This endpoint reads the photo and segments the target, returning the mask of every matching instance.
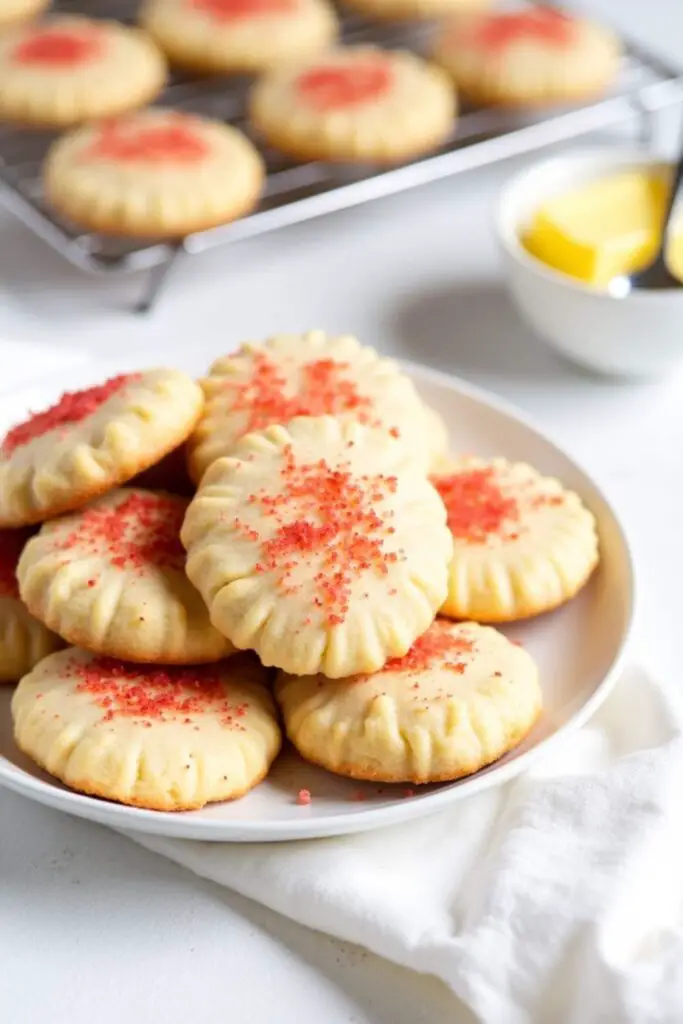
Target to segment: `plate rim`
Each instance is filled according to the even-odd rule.
[[[49,783],[16,769],[8,759],[0,755],[0,785],[45,806],[120,830],[174,838],[221,842],[283,842],[354,834],[389,826],[437,812],[452,804],[515,778],[567,736],[580,728],[591,718],[613,689],[623,669],[632,642],[637,605],[637,584],[632,545],[623,522],[604,489],[573,455],[546,430],[513,403],[495,393],[454,375],[409,360],[396,360],[417,383],[424,381],[458,393],[515,420],[556,449],[591,485],[610,513],[622,547],[628,585],[626,622],[622,638],[611,665],[591,695],[557,730],[508,762],[495,765],[485,772],[414,798],[394,802],[382,807],[359,808],[343,815],[327,815],[309,821],[305,819],[270,823],[234,821],[182,817],[183,812],[158,812],[100,800]],[[91,359],[64,373],[115,366],[128,362],[153,365],[156,348],[142,356],[129,352],[119,361]],[[3,388],[0,397],[11,394],[14,400],[24,391],[54,384],[62,375],[51,373],[38,376],[22,383],[18,389]]]

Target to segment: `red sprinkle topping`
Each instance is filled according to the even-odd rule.
[[[12,59],[18,63],[30,65],[48,65],[67,68],[90,61],[100,56],[104,48],[104,33],[96,26],[84,26],[77,29],[69,28],[52,28],[37,30],[17,45],[12,54]]]
[[[449,528],[456,539],[475,544],[484,543],[493,535],[503,536],[519,519],[519,509],[515,499],[503,493],[497,481],[494,469],[489,466],[432,478],[432,482],[441,496],[447,510]]]
[[[485,18],[478,24],[474,34],[475,45],[492,50],[504,49],[512,44],[530,39],[536,39],[557,48],[563,48],[571,43],[574,33],[575,23],[569,16],[557,10],[541,7],[523,12],[494,14]]]
[[[312,799],[311,792],[307,789],[300,789],[297,795],[297,799],[296,801],[298,805],[306,806],[310,804]]]
[[[131,493],[115,507],[96,506],[81,512],[78,526],[57,546],[62,550],[78,549],[78,557],[82,557],[84,547],[90,553],[105,557],[113,567],[123,569],[136,569],[142,572],[153,566],[183,569],[185,554],[179,539],[179,533],[188,502],[184,498],[150,493]],[[88,580],[88,586],[94,586],[96,580]]]
[[[292,583],[292,573],[300,563],[317,559],[320,567],[314,579],[316,593],[312,605],[322,611],[331,627],[343,622],[348,611],[352,584],[361,574],[387,575],[392,564],[405,557],[402,552],[385,550],[385,540],[394,531],[390,524],[391,512],[385,512],[384,519],[375,509],[397,490],[397,477],[382,475],[355,477],[344,464],[334,469],[322,459],[312,464],[297,464],[289,446],[285,451],[281,474],[282,488],[275,496],[263,490],[250,496],[249,502],[258,505],[264,514],[275,521],[275,530],[269,538],[261,543],[261,558],[255,572],[273,572],[283,592],[292,593],[297,589]],[[235,528],[248,539],[256,540],[253,529],[235,519]]]
[[[243,18],[256,17],[262,15],[287,13],[296,9],[298,0],[190,0],[189,6],[208,14],[219,21],[230,21]]]
[[[15,530],[0,530],[0,596],[18,597],[19,595],[16,577],[16,569],[20,554],[31,534],[30,530],[22,529]]]
[[[382,671],[405,672],[420,672],[432,668],[438,668],[448,670],[458,674],[464,673],[467,662],[462,656],[473,652],[475,646],[472,641],[461,635],[453,635],[452,625],[438,618],[427,631],[416,640],[405,656],[388,660]]]
[[[105,657],[98,657],[86,662],[73,659],[69,662],[67,672],[70,677],[78,680],[76,688],[80,692],[90,694],[97,705],[106,710],[105,721],[110,721],[117,717],[132,717],[150,725],[154,721],[192,723],[193,716],[207,713],[220,716],[222,724],[239,729],[243,728],[239,720],[246,712],[248,704],[231,704],[215,665],[187,667],[164,667],[132,665]]]
[[[121,162],[172,163],[190,164],[200,162],[211,150],[206,140],[198,134],[191,120],[179,115],[168,115],[166,122],[151,124],[134,120],[109,122],[103,125],[95,139],[82,153],[82,159],[101,159]]]
[[[315,109],[322,112],[340,109],[361,104],[379,98],[390,89],[393,79],[392,67],[386,62],[378,59],[369,59],[362,63],[354,62],[344,66],[338,65],[320,66],[303,73],[298,79],[296,85],[299,95]]]
[[[8,432],[0,446],[0,456],[9,456],[19,447],[51,431],[59,429],[81,421],[97,411],[104,402],[121,391],[125,386],[140,379],[141,374],[127,374],[114,377],[97,386],[84,390],[64,394],[55,405],[42,412],[32,415],[29,419],[13,428]]]

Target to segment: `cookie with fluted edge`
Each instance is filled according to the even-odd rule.
[[[443,504],[435,490],[387,430],[329,417],[294,419],[290,424],[248,434],[235,446],[232,456],[219,459],[208,468],[186,516],[180,536],[188,552],[186,571],[208,605],[213,624],[239,648],[255,649],[263,663],[300,675],[322,671],[331,678],[380,668],[388,658],[403,654],[433,620],[447,593],[447,572],[452,546]]]
[[[124,660],[160,664],[194,664],[218,661],[234,651],[232,645],[211,625],[205,604],[184,573],[185,553],[178,536],[189,501],[176,495],[121,487],[75,512],[48,522],[25,546],[17,570],[21,598],[34,617],[64,638],[68,643]]]
[[[338,19],[332,6],[325,0],[192,0],[146,0],[140,15],[140,23],[151,34],[173,63],[201,73],[250,73],[261,72],[285,61],[301,59],[332,45],[339,32]]]
[[[68,127],[83,121],[116,115],[142,106],[154,99],[165,85],[167,71],[165,59],[150,37],[138,30],[113,21],[94,20],[76,15],[55,15],[41,21],[6,30],[0,37],[0,119],[41,127]]]
[[[264,778],[282,743],[276,712],[267,684],[267,673],[253,656],[243,654],[216,664],[189,668],[134,665],[71,648],[44,658],[20,683],[11,700],[15,739],[19,748],[43,769],[78,792],[142,808],[163,811],[189,810],[242,796]]]
[[[50,0],[1,0],[0,5],[0,29],[5,29],[16,24],[28,21],[40,14],[50,6]]]
[[[206,400],[203,414],[188,443],[188,457],[191,476],[197,481],[216,458],[230,454],[238,439],[249,431],[284,423],[300,415],[317,416],[331,414],[369,424],[383,425],[394,432],[420,465],[429,468],[445,453],[447,442],[446,428],[438,415],[424,405],[412,382],[392,360],[380,357],[372,347],[362,345],[351,335],[328,335],[320,330],[302,334],[275,335],[262,343],[245,342],[236,352],[216,360],[202,384]]]
[[[490,622],[512,621],[538,615],[568,601],[586,584],[600,558],[595,518],[576,493],[566,489],[556,478],[545,477],[525,463],[512,463],[502,458],[490,460],[467,458],[445,465],[431,478],[445,504],[454,545],[449,575],[449,593],[441,614]]]
[[[334,680],[318,675],[299,677],[279,673],[275,689],[289,739],[304,758],[337,774],[361,780],[422,783],[451,781],[471,774],[499,759],[525,739],[541,711],[542,697],[537,668],[530,655],[493,628],[469,622],[456,624],[439,619],[420,637],[404,657],[390,660],[378,673]]]
[[[404,162],[439,148],[453,132],[457,106],[454,88],[443,71],[410,52],[402,50],[387,51],[368,44],[332,50],[318,57],[277,68],[262,77],[253,88],[249,100],[250,119],[254,128],[268,144],[297,160],[324,160],[390,164]]]
[[[450,74],[458,89],[471,101],[482,104],[533,105],[577,102],[605,92],[618,76],[621,47],[615,35],[599,23],[549,8],[537,6],[521,11],[457,15],[443,23],[435,38],[432,56]]]
[[[0,442],[0,527],[17,526],[44,521],[64,512],[73,510],[130,479],[183,442],[196,424],[203,406],[203,394],[200,387],[187,374],[171,369],[153,369],[140,372],[121,374],[93,387],[65,394],[50,408],[33,414],[10,430]]]
[[[59,139],[48,152],[43,171],[45,193],[50,204],[60,215],[87,229],[115,235],[137,237],[179,237],[227,223],[251,211],[259,201],[264,179],[264,164],[256,149],[240,131],[221,122],[169,110],[153,108],[115,120],[84,126]]]
[[[16,682],[45,656],[62,646],[62,640],[30,614],[20,599],[16,575],[16,569],[20,554],[30,535],[29,530],[0,530],[0,683]]]

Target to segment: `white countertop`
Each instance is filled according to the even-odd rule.
[[[515,167],[509,163],[196,258],[179,267],[158,307],[150,317],[136,317],[126,310],[141,281],[101,285],[83,277],[7,217],[0,215],[0,338],[56,343],[67,352],[114,357],[126,347],[158,346],[171,336],[214,351],[277,330],[315,328],[351,331],[387,353],[429,363],[497,391],[522,406],[595,473],[619,507],[634,540],[641,587],[639,653],[654,670],[675,672],[673,639],[669,637],[683,569],[679,508],[683,489],[683,373],[658,384],[617,384],[585,376],[553,356],[522,325],[500,286],[490,220],[496,189]],[[441,983],[394,967],[365,952],[309,932],[256,905],[202,881],[103,828],[65,817],[0,789],[0,1019],[8,1024],[36,1024],[44,1018],[74,1024],[147,1021],[254,1024],[320,1021],[326,1024],[467,1024],[469,1018]],[[671,1],[603,0],[593,4],[671,53],[670,39],[683,37],[683,10],[674,15]],[[11,376],[11,355],[0,345],[0,389]]]

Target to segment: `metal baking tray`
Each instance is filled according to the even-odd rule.
[[[40,175],[42,160],[55,135],[0,127],[0,201],[38,235],[73,264],[90,273],[113,274],[144,270],[149,272],[148,288],[137,309],[150,310],[179,255],[195,253],[311,218],[608,127],[639,115],[642,134],[646,137],[653,112],[683,100],[683,73],[623,36],[624,55],[618,80],[609,95],[578,107],[515,112],[498,108],[463,108],[452,136],[439,150],[423,158],[391,169],[312,162],[295,164],[262,147],[268,171],[264,195],[256,211],[236,222],[188,236],[174,244],[166,241],[114,239],[85,231],[55,215],[44,201]],[[198,79],[175,73],[157,103],[221,119],[249,133],[244,116],[248,81],[216,76]],[[430,25],[377,24],[352,14],[342,13],[344,42],[373,42],[387,47],[408,46],[420,53],[431,29]],[[55,11],[78,13],[133,22],[138,0],[56,0]]]

